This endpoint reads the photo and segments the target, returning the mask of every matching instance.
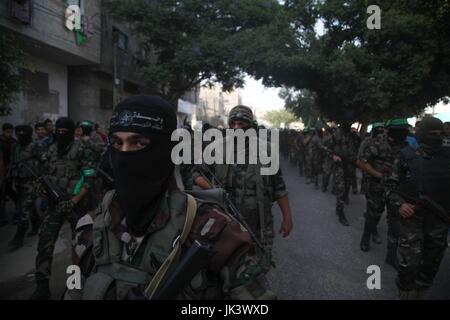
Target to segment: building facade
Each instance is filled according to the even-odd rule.
[[[27,84],[26,89],[12,106],[12,114],[1,118],[2,122],[21,123],[32,123],[49,118],[54,120],[62,116],[69,116],[76,121],[91,119],[106,128],[114,104],[127,96],[141,92],[142,86],[137,76],[137,63],[140,57],[140,47],[138,39],[132,37],[126,27],[115,22],[102,11],[101,0],[1,0],[0,5],[0,32],[13,32],[21,48],[28,54],[28,67],[22,72]]]
[[[211,125],[217,127],[227,127],[227,122],[229,111],[236,105],[242,104],[242,100],[240,90],[236,89],[230,92],[223,92],[219,86],[215,86],[211,87],[200,87],[199,100],[196,112],[196,121],[208,122]]]

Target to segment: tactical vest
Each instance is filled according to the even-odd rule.
[[[244,174],[243,172],[245,185],[237,185],[235,180],[236,176],[235,171],[237,166],[224,164],[222,165],[216,165],[215,169],[217,178],[222,182],[225,189],[230,195],[233,195],[233,201],[238,208],[256,236],[259,236],[260,240],[264,242],[265,227],[267,223],[272,221],[272,217],[271,210],[273,201],[272,196],[273,191],[270,184],[269,176],[262,176],[260,173],[261,166],[257,164],[255,165],[247,165]],[[238,165],[241,170],[244,165]]]
[[[92,300],[113,298],[114,299],[122,299],[132,287],[143,287],[149,284],[155,274],[172,251],[175,239],[180,235],[186,219],[187,195],[179,191],[172,191],[167,198],[168,222],[161,228],[156,230],[150,226],[148,231],[134,255],[129,261],[122,261],[124,243],[118,239],[116,235],[109,230],[105,221],[109,215],[109,207],[116,192],[112,190],[106,193],[101,206],[101,213],[96,216],[93,227],[93,254],[95,258],[95,273],[91,274],[86,280],[83,292],[83,299]]]
[[[77,182],[80,178],[80,172],[81,166],[80,162],[81,142],[75,140],[72,145],[66,153],[60,157],[58,153],[56,144],[51,145],[49,148],[49,170],[48,172],[50,181],[63,190],[65,190],[69,193],[72,193],[75,186]]]
[[[377,157],[374,159],[373,164],[374,169],[382,173],[387,176],[391,174],[392,172],[395,159],[398,158],[401,149],[405,147],[406,143],[403,146],[391,145],[388,141],[386,136],[377,136],[373,141],[377,150]]]
[[[27,146],[23,147],[21,144],[16,144],[13,150],[13,162],[18,163],[31,156],[33,152],[34,145],[31,141]],[[33,178],[31,174],[26,170],[19,167],[15,167],[11,175],[22,182]],[[25,162],[29,165],[35,167],[36,163],[31,158]]]
[[[444,148],[438,153],[431,158],[425,158],[418,154],[409,146],[401,150],[400,155],[407,163],[409,170],[409,176],[406,181],[399,186],[399,191],[412,199],[417,200],[422,196],[428,196],[442,206],[450,214],[450,149]]]

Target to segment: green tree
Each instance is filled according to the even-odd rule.
[[[141,64],[139,69],[143,80],[151,91],[162,95],[174,102],[186,92],[200,84],[220,83],[225,91],[237,87],[242,87],[244,75],[239,58],[244,46],[250,46],[255,42],[250,39],[241,35],[253,30],[270,24],[281,10],[281,5],[275,0],[206,1],[186,0],[182,1],[170,0],[161,1],[139,0],[126,1],[116,0],[106,0],[104,3],[115,19],[127,23],[141,40],[148,57]]]
[[[13,36],[2,31],[0,31],[0,116],[5,116],[11,113],[11,109],[10,104],[15,101],[17,94],[25,88],[24,80],[20,73],[20,68],[25,67],[25,54],[17,45]]]
[[[306,89],[298,91],[292,89],[284,88],[280,90],[279,96],[285,100],[285,108],[293,113],[297,117],[301,118],[306,127],[323,127],[326,122],[324,121],[318,106],[317,105],[315,99],[316,99],[315,94]]]
[[[286,128],[290,123],[297,121],[297,117],[291,112],[285,109],[280,109],[282,110],[274,110],[267,112],[264,119],[271,123],[272,126],[276,128],[280,128],[281,123],[285,123],[284,124]]]
[[[365,122],[397,116],[410,116],[421,112],[424,108],[450,96],[450,1],[406,0],[391,1],[387,0],[371,1],[361,0],[285,1],[286,15],[289,19],[289,27],[283,26],[281,35],[296,34],[292,38],[283,40],[290,49],[287,50],[274,40],[275,45],[262,52],[261,62],[251,73],[262,78],[264,82],[297,90],[307,89],[315,94],[315,101],[322,115],[331,120],[342,122],[360,121]],[[366,11],[371,4],[377,4],[381,9],[381,30],[371,30],[367,28],[366,22],[369,15]],[[323,26],[323,31],[319,34],[312,28],[319,21]],[[276,64],[273,57],[277,57]]]

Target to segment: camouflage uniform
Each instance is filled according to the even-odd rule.
[[[391,255],[395,256],[398,241],[399,229],[398,210],[385,200],[385,185],[382,181],[374,177],[368,177],[368,186],[366,195],[367,203],[366,219],[368,231],[371,232],[375,229],[380,220],[385,207],[387,207],[388,233],[388,240],[387,244],[388,252],[388,256]],[[370,140],[363,152],[360,160],[368,163],[372,165],[374,169],[380,172],[386,177],[391,174],[395,159],[399,157],[400,149],[404,147],[406,142],[402,145],[397,145],[390,143],[387,136],[381,134]]]
[[[357,158],[358,160],[362,160],[362,158],[366,150],[365,150],[371,142],[372,137],[366,137],[361,143],[359,148]],[[369,178],[367,174],[368,173],[362,172],[361,189],[361,193],[365,195],[368,190]]]
[[[304,146],[303,141],[304,137],[302,133],[300,132],[295,139],[295,144],[297,155],[299,172],[300,176],[304,176],[305,166],[305,154],[306,150]]]
[[[32,175],[26,170],[19,167],[14,167],[12,174],[18,197],[18,201],[21,213],[19,222],[18,223],[18,229],[14,239],[20,242],[23,242],[23,238],[28,228],[30,220],[32,228],[32,233],[35,234],[39,228],[40,222],[40,218],[35,207],[36,196],[34,192]],[[31,158],[37,156],[38,149],[35,143],[31,142],[26,147],[19,144],[16,145],[13,151],[13,155],[12,159],[13,163],[17,164],[22,161],[32,167],[36,167],[36,161]],[[23,160],[29,158],[31,159],[24,161]]]
[[[329,156],[325,155],[323,158],[322,173],[323,171],[322,182],[322,192],[326,192],[328,187],[332,172],[333,166],[333,162],[331,158]],[[329,150],[332,146],[333,140],[331,135],[325,135],[322,141],[322,147],[324,147]]]
[[[295,167],[298,163],[298,153],[296,147],[296,137],[297,135],[295,131],[293,130],[290,131],[289,140],[289,156],[290,164]]]
[[[447,245],[447,236],[449,225],[449,219],[444,219],[434,212],[433,209],[419,204],[411,218],[399,218],[400,222],[399,244],[397,253],[398,261],[398,274],[397,283],[399,290],[407,292],[416,291],[420,292],[430,287],[442,261]],[[395,159],[392,173],[387,182],[387,193],[389,201],[396,210],[405,202],[415,204],[422,194],[430,197],[444,208],[450,218],[450,203],[448,195],[450,188],[450,149],[444,148],[438,153],[431,157],[426,155],[421,149],[414,151],[411,147],[406,147],[400,152],[400,156]]]
[[[70,195],[74,194],[77,185],[82,188],[91,189],[94,163],[86,149],[86,145],[79,140],[73,142],[62,156],[58,156],[57,144],[52,144],[49,149],[41,158],[44,170],[49,176],[49,180],[58,187],[65,191]],[[60,230],[65,221],[69,221],[72,232],[73,239],[76,222],[79,218],[75,212],[67,213],[57,212],[55,203],[50,203],[48,212],[42,224],[39,235],[38,252],[36,259],[36,282],[47,282],[50,278],[54,247]],[[91,203],[87,196],[76,207],[79,212],[85,212],[90,210]]]
[[[359,149],[361,143],[361,139],[357,134],[355,131],[355,133],[351,133],[349,137],[350,147],[350,151],[352,155],[351,157],[355,159],[356,159]],[[351,182],[351,186],[353,193],[353,194],[357,194],[358,190],[357,176],[356,173],[356,166],[349,166],[349,171]]]
[[[351,182],[351,178],[349,173],[349,169],[355,162],[354,156],[352,152],[349,140],[348,135],[344,134],[341,129],[337,129],[334,134],[333,144],[330,149],[331,153],[340,156],[343,160],[340,162],[334,162],[334,177],[333,182],[335,187],[336,193],[336,212],[340,218],[344,215],[344,204],[348,196],[350,186]]]
[[[271,255],[274,236],[274,224],[272,210],[273,202],[287,195],[286,187],[280,170],[274,175],[261,175],[260,172],[261,165],[245,164],[232,165],[220,164],[216,164],[211,167],[213,171],[229,195],[231,199],[246,221],[253,232],[266,249],[266,252]],[[198,170],[194,170],[194,181],[200,174]]]
[[[174,239],[179,236],[185,222],[187,209],[187,201],[186,194],[176,189],[171,189],[162,197],[154,219],[144,236],[138,239],[133,237],[128,231],[125,217],[116,200],[114,190],[108,192],[96,212],[93,224],[93,237],[86,235],[86,230],[80,238],[82,242],[81,247],[86,247],[86,242],[93,238],[93,250],[82,253],[93,258],[95,266],[91,272],[84,270],[87,279],[83,287],[82,299],[123,299],[132,287],[138,287],[142,292],[154,277],[157,271],[172,251]],[[264,270],[257,257],[252,254],[252,242],[248,233],[234,218],[222,212],[220,208],[210,203],[197,201],[198,206],[196,215],[187,240],[182,246],[181,253],[174,261],[176,263],[193,241],[198,240],[208,243],[216,250],[206,267],[200,271],[178,295],[176,299],[274,299],[275,295],[264,287]],[[73,299],[74,295],[71,291],[68,296]],[[121,273],[115,272],[119,266]],[[174,270],[173,266],[169,272]]]
[[[312,174],[312,156],[310,148],[311,140],[312,139],[311,134],[304,136],[303,144],[305,152],[304,172],[305,172],[306,183],[308,184],[311,182]]]
[[[313,181],[316,188],[317,190],[319,187],[319,176],[321,172],[321,170],[323,159],[322,140],[316,133],[312,138],[310,143],[309,145],[311,157],[311,169],[312,181]]]

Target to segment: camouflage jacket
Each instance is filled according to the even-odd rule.
[[[93,224],[79,222],[77,226],[77,255],[84,254],[83,261],[87,261],[86,256],[93,258],[95,266],[90,272],[83,271],[87,275],[83,295],[83,299],[122,299],[132,287],[145,288],[172,251],[174,241],[180,234],[186,219],[187,203],[186,194],[176,189],[164,193],[154,219],[148,228],[144,236],[138,239],[129,234],[126,227],[126,219],[116,200],[114,190],[107,193],[96,211]],[[188,237],[182,248],[182,257],[193,241],[198,240],[212,245],[214,252],[205,269],[200,270],[178,296],[177,299],[274,299],[275,295],[262,286],[264,271],[260,265],[247,230],[236,220],[215,205],[197,201],[198,206],[195,218]],[[92,243],[92,250],[85,250]],[[174,270],[175,266],[167,272]],[[120,269],[120,274],[116,271]]]
[[[25,147],[19,144],[16,144],[13,149],[12,158],[12,163],[17,164],[22,161],[26,162],[25,163],[35,169],[38,168],[39,164],[38,160],[40,156],[44,153],[44,151],[37,142],[31,142]],[[12,176],[17,180],[22,180],[26,179],[27,180],[32,179],[32,175],[26,170],[18,166],[15,166],[12,172]],[[24,161],[24,159],[29,159],[27,160]]]
[[[60,157],[58,153],[57,144],[55,143],[51,145],[46,152],[39,156],[41,167],[41,171],[49,176],[49,179],[57,186],[70,194],[74,194],[76,185],[81,183],[80,188],[90,189],[93,182],[94,170],[96,163],[96,159],[89,154],[87,145],[80,140],[75,140]]]
[[[310,154],[316,159],[322,156],[322,148],[323,142],[321,138],[317,135],[314,135],[311,140],[310,145],[309,143]]]
[[[374,167],[374,169],[382,173],[386,176],[388,176],[392,173],[394,162],[399,156],[399,153],[402,148],[406,146],[406,141],[402,146],[397,146],[390,143],[387,136],[381,134],[366,141],[364,145],[360,147],[360,151],[358,155],[358,159],[369,164]]]

